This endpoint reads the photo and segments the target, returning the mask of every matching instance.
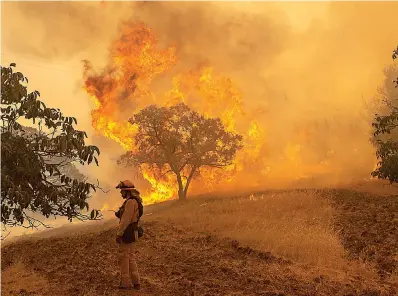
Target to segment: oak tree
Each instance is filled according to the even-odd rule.
[[[204,167],[221,168],[231,165],[237,152],[242,146],[242,136],[231,132],[227,131],[219,118],[208,118],[191,109],[186,105],[181,103],[170,107],[161,107],[154,105],[145,108],[130,118],[129,122],[139,128],[135,138],[136,149],[125,154],[119,159],[119,163],[126,163],[132,165],[140,166],[144,164],[161,170],[166,173],[171,173],[175,175],[178,188],[178,196],[180,200],[186,199],[189,187],[193,178],[200,174],[200,169]]]

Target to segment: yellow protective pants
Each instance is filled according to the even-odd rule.
[[[120,282],[120,286],[125,287],[131,287],[132,284],[140,284],[140,280],[138,270],[137,264],[136,264],[134,243],[127,244],[123,242],[119,246],[118,258],[119,260],[120,273],[121,277]]]

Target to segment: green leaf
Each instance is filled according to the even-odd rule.
[[[15,122],[13,126],[14,130],[21,130],[22,128],[22,127],[19,123]]]
[[[97,152],[98,156],[100,155],[100,151],[98,147],[96,146],[92,146],[93,149]]]
[[[65,152],[66,150],[66,144],[67,146],[66,142],[66,138],[65,137],[61,137],[60,142],[60,152]]]
[[[13,63],[7,68],[1,67],[2,81],[1,79],[2,99],[1,113],[5,123],[2,127],[13,132],[6,132],[1,134],[2,148],[2,159],[13,159],[9,162],[2,161],[2,201],[1,205],[2,217],[9,217],[19,225],[24,221],[24,216],[35,212],[45,217],[54,216],[65,216],[71,221],[85,207],[90,208],[86,201],[93,185],[83,182],[79,182],[81,175],[68,178],[65,173],[68,168],[64,166],[63,161],[93,162],[93,158],[98,166],[98,159],[94,157],[93,149],[85,145],[84,138],[85,132],[74,129],[73,124],[77,124],[76,118],[64,116],[59,109],[49,108],[38,99],[41,94],[37,91],[28,93],[25,83],[29,81],[21,72],[13,72],[12,66],[17,66]],[[32,132],[15,121],[19,116],[33,122],[32,128],[38,128],[45,124],[48,130],[38,133],[38,130]],[[66,119],[63,130],[61,130],[63,119]],[[22,133],[14,133],[18,128]],[[24,212],[25,208],[30,211]]]
[[[90,164],[93,160],[93,156],[91,153],[88,158],[88,164]]]

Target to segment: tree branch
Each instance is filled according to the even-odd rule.
[[[99,181],[97,178],[97,185],[95,186],[98,190],[99,189],[104,193],[109,193],[110,191],[111,190],[104,191],[104,189],[99,186]]]
[[[11,231],[9,231],[6,236],[1,235],[0,240],[3,241],[4,240],[10,235]]]

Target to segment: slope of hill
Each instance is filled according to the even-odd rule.
[[[138,264],[142,277],[143,290],[139,295],[343,295],[398,295],[397,267],[398,201],[394,196],[378,196],[346,190],[297,190],[258,193],[254,195],[230,198],[203,198],[191,200],[183,204],[172,202],[147,207],[144,221],[145,235],[137,245]],[[55,233],[44,238],[22,240],[2,247],[2,295],[138,295],[133,292],[121,292],[116,289],[118,282],[118,271],[116,263],[115,222],[110,221],[97,226],[91,226],[80,232],[78,225],[73,234]],[[364,234],[365,227],[369,234]]]

